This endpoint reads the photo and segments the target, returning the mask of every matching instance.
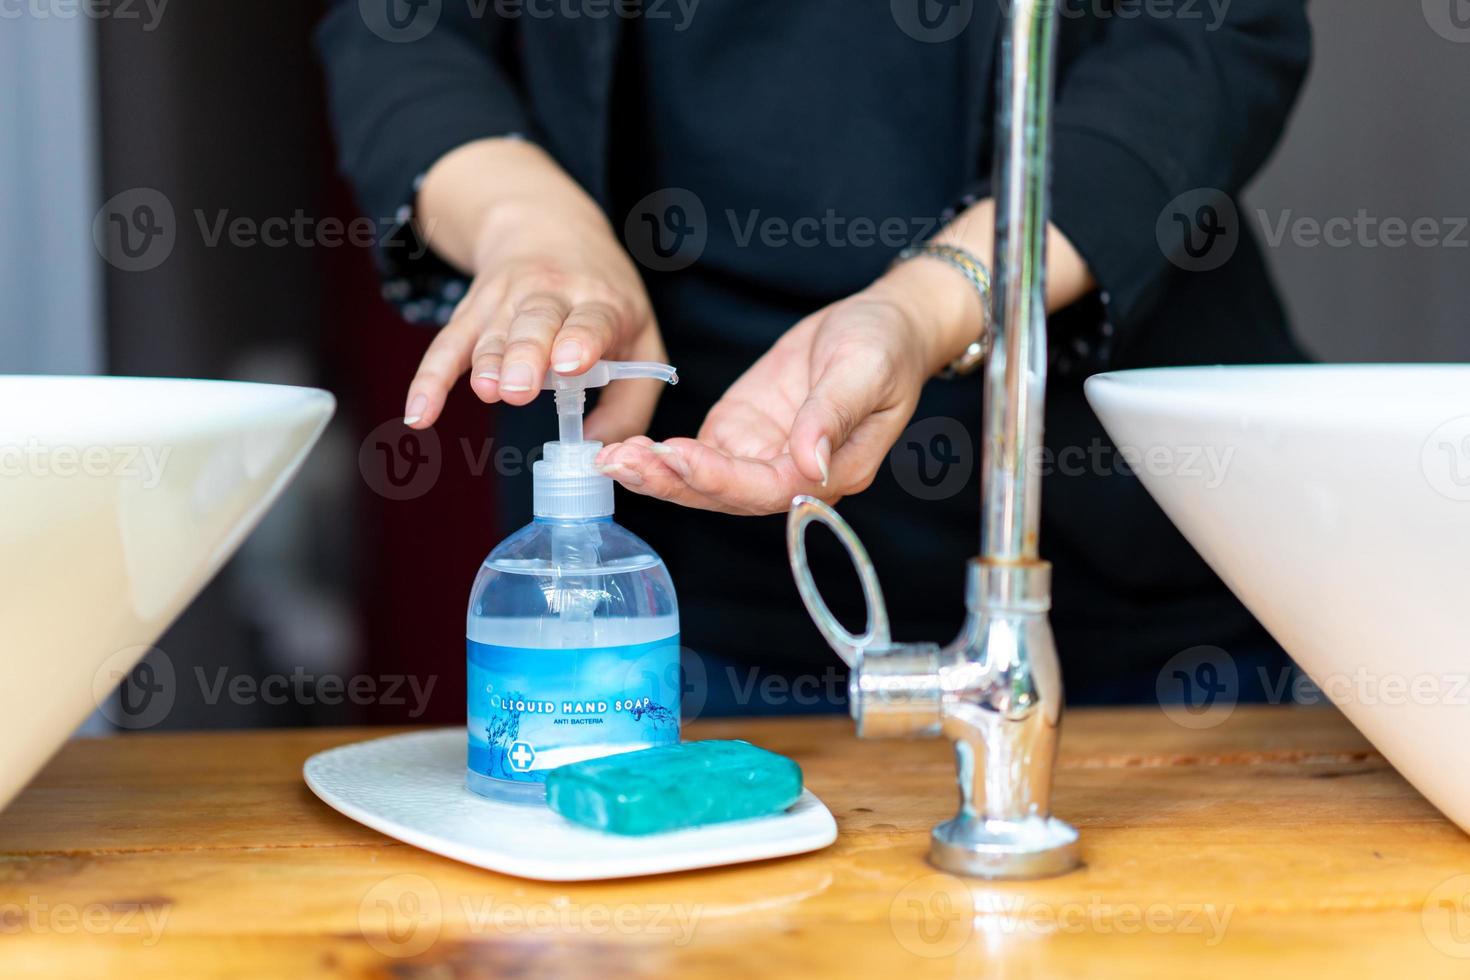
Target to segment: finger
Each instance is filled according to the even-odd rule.
[[[854,430],[877,409],[892,369],[881,355],[866,356],[851,354],[835,358],[816,380],[808,397],[796,414],[789,437],[789,450],[795,465],[805,478],[825,487],[831,484],[831,462],[834,453],[842,447]]]
[[[663,441],[658,455],[665,466],[677,474],[688,488],[726,512],[754,515],[778,513],[786,510],[793,496],[804,493],[831,499],[832,495],[804,476],[786,453],[771,459],[736,457],[691,439],[681,438]],[[640,475],[651,486],[650,474],[640,469]]]
[[[561,374],[580,374],[601,358],[618,334],[619,315],[612,305],[602,302],[579,303],[570,312],[555,338],[550,357],[552,369]]]
[[[493,403],[500,400],[499,384],[501,367],[509,326],[509,318],[501,316],[497,318],[480,336],[473,350],[471,368],[471,387],[484,402]]]
[[[449,389],[468,366],[470,351],[473,344],[472,317],[467,313],[460,316],[457,310],[455,319],[440,330],[428,347],[412,380],[406,397],[404,423],[412,428],[424,429],[433,425],[441,414]]]
[[[519,302],[510,323],[500,372],[499,391],[504,402],[515,405],[524,405],[535,399],[541,389],[548,364],[551,342],[570,311],[570,304],[559,294],[544,292],[530,295]]]
[[[669,466],[667,457],[656,454],[652,451],[656,444],[645,437],[638,437],[633,440],[608,447],[608,459],[599,468],[630,491],[692,508],[725,513],[744,513],[692,489],[675,470]]]

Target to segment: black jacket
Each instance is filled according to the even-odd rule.
[[[1233,198],[1270,155],[1304,76],[1311,52],[1303,0],[1234,0],[1217,16],[1204,0],[1177,0],[1164,16],[1137,15],[1139,4],[1061,2],[1051,219],[1079,249],[1101,286],[1099,294],[1051,318],[1052,369],[1047,412],[1047,445],[1055,455],[1082,450],[1094,462],[1111,449],[1082,396],[1081,381],[1098,370],[1169,364],[1290,362],[1300,360],[1255,239],[1231,211]],[[388,21],[357,0],[344,0],[328,14],[319,31],[343,167],[369,215],[393,215],[412,199],[414,180],[446,152],[473,139],[519,132],[540,143],[597,199],[609,208],[614,84],[623,22],[616,17],[497,16],[495,0],[427,0],[409,20]],[[1042,550],[1056,566],[1054,621],[1074,692],[1127,666],[1144,672],[1187,645],[1255,643],[1255,626],[1115,459],[1046,480]],[[893,592],[897,634],[945,640],[960,616],[960,561],[975,550],[977,509],[973,473],[966,491],[930,506],[880,479],[869,492],[844,504]],[[807,629],[782,568],[779,523],[705,517],[705,527],[732,547],[764,548],[771,558],[750,581],[772,581],[768,594],[685,598],[685,618],[702,622],[695,645],[747,630],[752,600],[771,610],[772,638]],[[987,187],[992,153],[995,66],[1003,4],[974,3],[969,24],[954,43],[965,45],[965,137],[974,161],[973,179],[945,191],[957,200]],[[918,414],[979,419],[977,382],[930,386]],[[629,522],[666,552],[683,592],[702,551],[679,555],[680,535],[664,540]],[[408,0],[382,0],[385,9],[404,16]],[[914,584],[912,572],[933,569],[933,584]],[[1217,242],[1207,223],[1228,228]]]

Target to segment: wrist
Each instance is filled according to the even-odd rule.
[[[583,207],[577,203],[550,199],[501,198],[483,208],[478,217],[472,255],[472,271],[476,274],[491,271],[516,258],[555,257],[565,258],[578,253],[587,243],[612,234],[611,227],[597,206]]]
[[[986,328],[988,314],[980,292],[964,273],[940,260],[921,255],[899,263],[880,279],[875,287],[903,309],[916,334],[915,340],[920,346],[927,377],[938,374],[964,353],[971,343],[979,339]]]

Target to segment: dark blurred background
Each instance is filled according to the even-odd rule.
[[[492,415],[460,385],[434,438],[418,446],[419,471],[393,468],[403,390],[430,335],[401,321],[380,296],[369,241],[387,232],[392,216],[359,217],[335,166],[310,34],[326,3],[316,0],[272,0],[243,4],[140,1],[86,17],[61,3],[12,8],[0,29],[0,369],[7,373],[96,373],[241,379],[322,386],[339,398],[339,415],[299,479],[230,565],[157,645],[179,674],[209,683],[182,683],[165,727],[272,725],[463,718],[463,606],[476,565],[501,533],[490,516],[497,480]],[[1317,42],[1314,70],[1284,146],[1246,197],[1246,211],[1260,232],[1305,218],[1436,219],[1441,239],[1432,245],[1338,247],[1291,234],[1266,248],[1300,335],[1314,355],[1326,360],[1470,360],[1470,237],[1464,163],[1470,159],[1470,29],[1435,8],[1461,0],[1312,3]],[[166,255],[138,263],[106,262],[92,243],[92,222],[111,199],[158,192],[172,209],[176,237]],[[323,677],[368,677],[377,695],[355,699],[210,697],[218,678],[274,676]]]

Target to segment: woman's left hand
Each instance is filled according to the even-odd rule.
[[[795,494],[810,494],[831,502],[867,488],[914,412],[923,384],[979,333],[983,312],[978,294],[953,270],[930,260],[902,264],[863,292],[826,307],[796,324],[728,390],[710,411],[696,439],[678,438],[657,444],[643,437],[605,447],[597,459],[605,472],[633,491],[698,508],[747,515],[785,512]]]

